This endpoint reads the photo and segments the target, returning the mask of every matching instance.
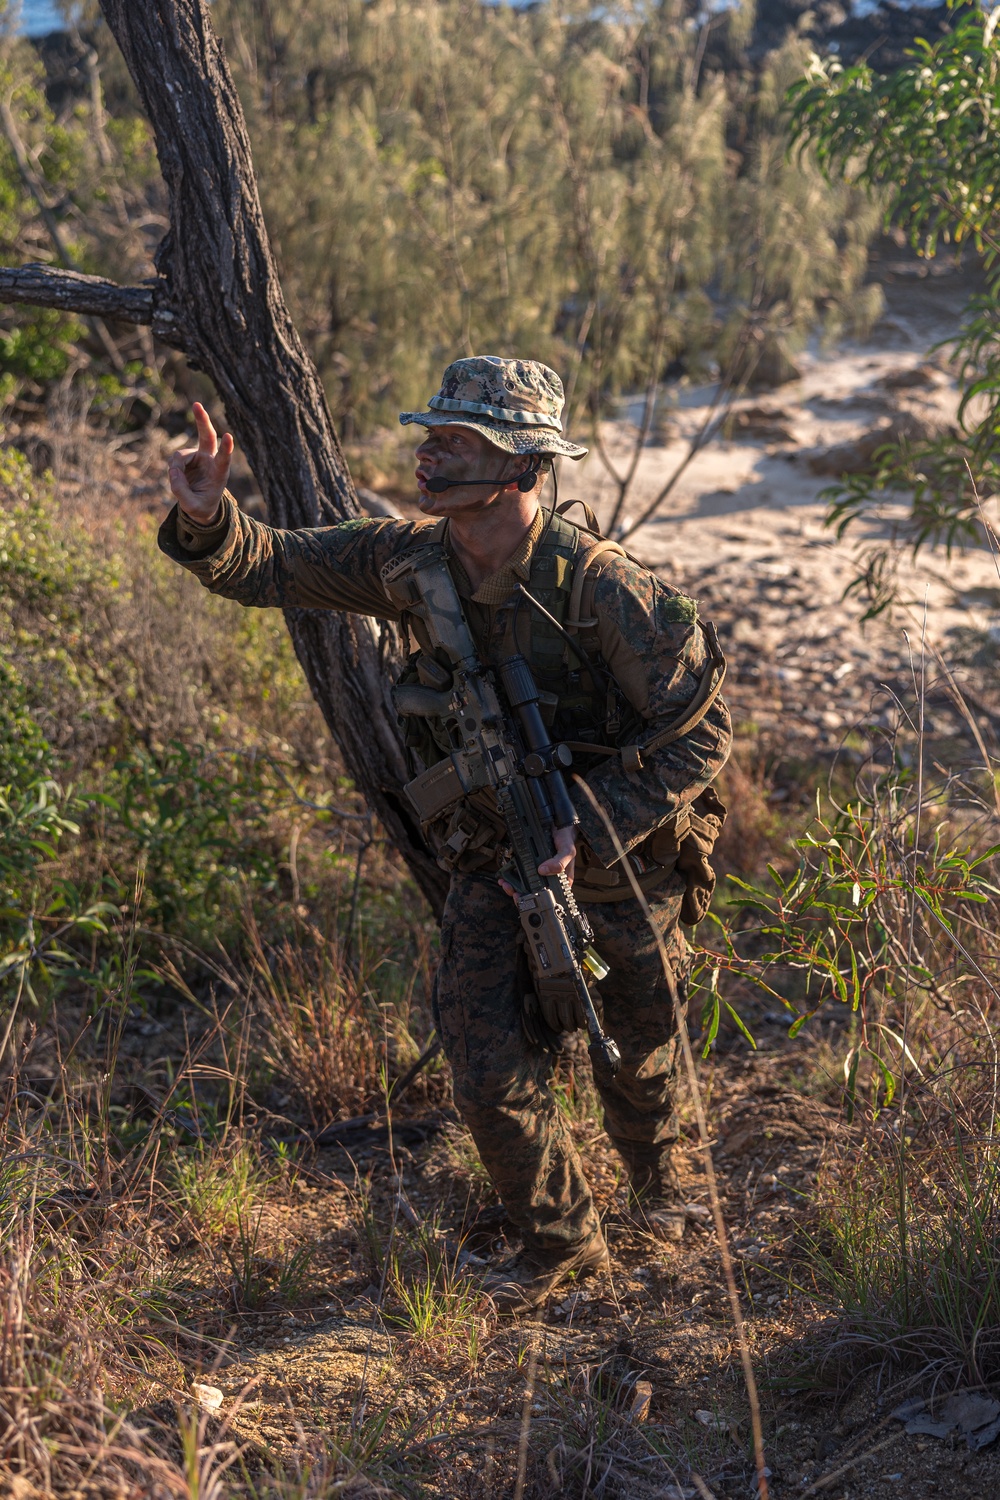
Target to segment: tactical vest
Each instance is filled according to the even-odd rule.
[[[556,739],[583,745],[587,743],[616,744],[621,733],[636,734],[643,723],[608,673],[609,687],[594,678],[575,656],[560,632],[533,608],[512,602],[498,608],[489,640],[477,640],[485,662],[494,664],[518,650],[527,656],[542,697],[543,714]],[[602,667],[594,621],[580,622],[568,618],[574,581],[582,564],[580,578],[601,544],[557,514],[533,551],[527,588],[559,625],[577,632],[584,651]],[[414,775],[444,757],[453,746],[442,721],[411,717],[404,721],[405,740]],[[411,654],[398,684],[419,683],[429,675],[427,657],[434,657],[421,618],[405,609],[405,600],[394,601],[403,605],[402,624],[420,648]]]
[[[519,651],[527,657],[542,698],[542,712],[555,740],[570,745],[578,769],[584,774],[606,754],[606,747],[632,748],[645,723],[618,686],[601,655],[595,620],[579,618],[587,571],[602,553],[625,554],[618,545],[577,526],[556,513],[532,553],[527,589],[557,624],[574,635],[600,675],[588,671],[557,628],[532,607],[513,599],[497,608],[489,638],[476,640],[484,662],[493,665]],[[707,891],[685,897],[689,923],[701,919],[716,881],[706,857],[721,829],[726,809],[711,787],[698,798],[698,808],[683,808],[630,855],[642,887],[652,893],[691,853],[697,859],[696,879]],[[424,832],[442,868],[486,872],[498,869],[507,833],[491,792],[473,793],[440,817],[424,825]],[[401,615],[401,625],[416,645],[396,686],[419,683],[437,688],[450,663],[437,661],[422,619],[406,607],[414,601],[387,585]],[[412,776],[444,759],[454,746],[444,720],[409,715],[401,719]],[[585,847],[581,852],[574,887],[582,901],[616,901],[632,897],[632,888],[621,870],[604,868]],[[443,541],[443,522],[425,540]],[[685,847],[694,831],[699,849]],[[642,767],[637,755],[629,769]]]

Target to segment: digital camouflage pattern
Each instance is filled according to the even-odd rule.
[[[592,1197],[549,1084],[552,1058],[526,1041],[519,1016],[527,969],[519,955],[517,911],[490,874],[455,870],[445,911],[435,1000],[441,1037],[454,1074],[456,1099],[510,1215],[529,1247],[554,1250],[588,1236],[597,1222]],[[360,520],[313,530],[279,531],[242,514],[228,495],[217,522],[201,527],[174,508],[160,528],[159,547],[213,591],[251,607],[338,608],[405,623],[420,640],[422,623],[389,598],[379,570],[400,553],[434,538],[448,548],[447,526],[430,521]],[[623,1070],[603,1098],[607,1128],[636,1185],[654,1198],[670,1196],[669,1150],[676,1131],[672,1107],[673,1009],[654,941],[637,902],[586,906],[597,948],[612,970],[599,987],[606,1028],[622,1050]],[[646,738],[676,721],[692,700],[707,657],[694,603],[627,557],[604,553],[587,576],[580,616],[589,620],[587,650],[596,647]],[[645,758],[641,772],[627,771],[617,756],[585,766],[586,781],[613,822],[626,849],[642,855],[644,843],[703,792],[725,763],[732,739],[728,713],[720,698],[691,732]],[[497,661],[507,639],[506,600],[518,581],[532,582],[541,525],[537,521],[522,548],[474,592],[457,559],[450,561],[467,619],[484,661]],[[690,959],[678,921],[684,881],[674,873],[652,901],[678,983],[685,979]],[[582,859],[608,867],[616,857],[604,825],[578,787],[570,790],[579,813]]]
[[[429,400],[429,411],[400,413],[399,421],[404,425],[413,423],[425,426],[458,425],[474,429],[496,446],[512,454],[551,453],[582,459],[589,450],[561,436],[564,389],[559,374],[539,362],[478,355],[454,361],[445,371],[439,392]]]
[[[527,1043],[520,1020],[522,987],[530,981],[519,948],[520,923],[516,906],[489,876],[454,874],[445,908],[434,1000],[437,1028],[452,1068],[454,1097],[509,1215],[522,1232],[527,1250],[557,1253],[591,1236],[599,1226],[598,1214],[566,1121],[550,1089],[553,1056]],[[676,1065],[673,1004],[653,935],[637,902],[587,907],[596,949],[610,966],[610,974],[593,990],[603,1010],[603,1025],[619,1046],[623,1065],[612,1083],[601,1090],[606,1129],[636,1185],[651,1201],[672,1197],[671,1151],[678,1135],[672,1100]],[[677,877],[651,908],[681,986],[690,963],[677,919],[684,884]]]
[[[399,622],[406,612],[391,600],[381,581],[380,568],[395,556],[432,538],[447,541],[447,529],[432,521],[356,520],[330,527],[289,531],[274,529],[245,515],[227,495],[217,524],[199,527],[174,507],[159,530],[159,548],[198,577],[209,590],[251,607],[334,608]],[[581,614],[594,619],[593,638],[607,667],[650,735],[679,718],[697,689],[707,658],[694,602],[627,557],[608,553],[601,559],[584,591]],[[632,851],[683,806],[694,801],[724,765],[731,745],[731,727],[725,704],[719,699],[694,731],[645,758],[642,772],[627,772],[619,759],[609,758],[586,770],[588,784],[613,822],[626,851]],[[451,563],[473,635],[487,662],[503,651],[507,632],[501,627],[498,579],[532,582],[531,557],[506,564],[474,591],[456,559]],[[578,788],[571,788],[584,840],[598,862],[609,867],[617,857],[601,820]],[[422,623],[411,615],[406,622],[420,640]]]

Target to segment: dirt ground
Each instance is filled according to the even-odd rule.
[[[376,1283],[359,1227],[359,1182],[370,1181],[373,1211],[400,1257],[437,1236],[446,1257],[460,1241],[480,1257],[505,1249],[503,1216],[491,1194],[456,1169],[457,1124],[424,1145],[326,1150],[306,1162],[288,1199],[267,1209],[266,1233],[310,1243],[309,1289],[297,1310],[234,1319],[206,1371],[192,1363],[190,1376],[221,1393],[221,1408],[208,1420],[208,1436],[236,1437],[261,1457],[288,1457],[322,1434],[353,1434],[358,1466],[393,1491],[478,1500],[515,1495],[523,1443],[527,1496],[743,1497],[755,1494],[746,1397],[714,1230],[705,1224],[707,1188],[692,1128],[685,1139],[680,1160],[691,1220],[682,1245],[664,1245],[620,1223],[624,1185],[593,1118],[573,1124],[607,1223],[612,1272],[557,1294],[539,1317],[498,1324],[487,1315],[421,1332],[395,1293]],[[1000,1455],[993,1449],[974,1454],[948,1441],[908,1436],[888,1414],[918,1386],[889,1367],[850,1378],[815,1333],[828,1310],[810,1292],[808,1247],[813,1224],[801,1205],[830,1154],[851,1149],[842,1111],[803,1090],[803,1073],[815,1068],[813,1043],[781,1044],[776,1028],[758,1056],[733,1046],[707,1066],[703,1080],[710,1102],[714,1153],[761,1396],[771,1494],[780,1499],[821,1493],[839,1500],[938,1497],[973,1500],[1000,1495]],[[459,1274],[474,1286],[478,1264]]]

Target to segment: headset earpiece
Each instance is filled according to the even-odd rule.
[[[537,464],[532,467],[521,474],[516,481],[518,490],[523,493],[530,492],[535,486],[537,478],[539,473],[540,465]]]

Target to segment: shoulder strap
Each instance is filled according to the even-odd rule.
[[[720,694],[727,673],[727,663],[713,623],[699,621],[708,649],[708,658],[698,689],[682,715],[667,728],[644,742],[623,747],[621,751],[622,762],[627,771],[636,771],[642,769],[644,755],[665,747],[692,731],[704,718]]]
[[[556,508],[556,515],[565,518],[568,512],[575,506],[580,506],[584,513],[587,530],[599,538],[603,537],[598,520],[594,511],[586,501],[574,499],[559,504]],[[579,527],[579,523],[570,523]]]
[[[597,622],[581,620],[580,613],[583,591],[588,570],[599,556],[609,554],[627,556],[623,548],[613,541],[602,537],[592,538],[581,532],[579,540],[580,557],[575,567],[570,592],[569,605],[565,628],[572,631]]]
[[[585,536],[576,525],[556,515],[546,527],[531,557],[529,586],[544,597],[546,606],[561,624],[566,611],[580,547],[584,542]]]

